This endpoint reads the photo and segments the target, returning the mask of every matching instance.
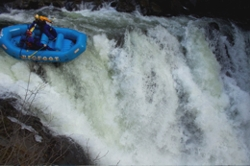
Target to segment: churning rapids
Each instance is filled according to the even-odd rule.
[[[129,164],[138,165],[146,165],[221,164],[250,164],[250,32],[246,31],[227,21],[207,18],[179,17],[162,18],[158,17],[146,17],[136,13],[131,14],[119,13],[107,6],[99,11],[92,11],[83,6],[81,11],[69,12],[63,9],[56,9],[52,7],[26,11],[20,10],[12,10],[8,13],[0,14],[0,23],[5,26],[21,23],[29,23],[33,21],[33,15],[38,12],[55,17],[53,26],[67,27],[86,33],[88,37],[88,45],[86,51],[75,60],[59,65],[19,61],[6,54],[1,48],[0,53],[0,97],[7,97],[17,96],[26,101],[26,108],[31,106],[34,114],[41,118],[42,122],[56,133],[71,137],[83,147],[88,148],[93,158],[97,157],[100,165],[125,165]]]

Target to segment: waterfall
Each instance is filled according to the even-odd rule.
[[[197,18],[185,16],[164,18],[160,17],[147,17],[136,13],[130,14],[117,12],[107,7],[97,11],[84,10],[69,12],[63,9],[57,10],[50,7],[46,7],[36,11],[32,10],[12,10],[8,13],[0,13],[0,21],[6,25],[32,22],[34,13],[40,12],[56,18],[53,25],[74,29],[88,34],[88,42],[86,51],[75,60],[70,62],[57,65],[45,63],[38,63],[15,60],[0,49],[0,96],[19,96],[22,100],[26,99],[26,104],[32,107],[33,113],[41,119],[43,123],[56,133],[71,137],[84,148],[88,148],[93,158],[97,158],[99,165],[182,165],[186,164],[207,165],[221,164],[244,165],[250,163],[250,137],[250,51],[248,47],[250,43],[250,33],[230,22],[218,19],[204,18]]]

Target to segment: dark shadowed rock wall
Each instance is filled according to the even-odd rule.
[[[84,150],[76,143],[72,140],[64,136],[54,136],[46,127],[42,125],[39,118],[31,115],[24,114],[20,111],[17,111],[14,106],[19,101],[15,98],[10,98],[4,99],[0,98],[0,165],[49,165],[54,164],[59,165],[90,165],[95,164],[91,160],[86,149]]]
[[[234,19],[239,20],[249,20],[250,10],[250,0],[1,0],[0,5],[3,6],[5,5],[20,9],[36,9],[40,8],[44,6],[52,5],[56,7],[66,7],[67,10],[79,10],[79,4],[88,2],[92,2],[94,4],[93,10],[97,10],[101,8],[103,3],[110,2],[115,9],[120,12],[132,12],[137,8],[139,8],[142,14],[146,15],[167,16],[180,15],[184,14],[187,15],[191,14],[200,17],[204,16],[213,17],[218,17]]]
[[[171,16],[188,15],[192,15],[196,17],[208,17],[228,19],[235,22],[240,25],[247,27],[249,27],[250,21],[250,0],[1,0],[0,5],[0,13],[5,12],[5,8],[6,6],[17,9],[37,9],[46,6],[52,5],[59,8],[64,7],[69,11],[78,10],[81,3],[92,3],[92,10],[98,10],[102,7],[103,3],[111,3],[111,6],[115,8],[118,12],[132,12],[138,10],[144,15],[150,15],[167,17]]]

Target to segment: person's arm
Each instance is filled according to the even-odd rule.
[[[35,30],[36,25],[37,25],[35,21],[34,20],[30,26],[29,26],[28,30],[31,32],[33,32],[34,28]]]
[[[46,17],[42,16],[41,15],[39,19],[42,21],[46,21],[50,23],[52,23],[52,21]]]

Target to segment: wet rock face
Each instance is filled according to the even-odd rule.
[[[59,8],[65,7],[68,11],[80,10],[80,4],[87,3],[92,3],[92,10],[98,10],[103,7],[103,3],[110,3],[113,8],[120,12],[126,12],[130,13],[136,10],[140,12],[143,15],[163,16],[164,17],[184,15],[192,15],[196,17],[207,17],[229,19],[246,28],[250,29],[250,17],[249,19],[250,11],[250,0],[186,0],[24,0],[1,0],[0,5],[0,13],[6,12],[6,6],[16,9],[38,9],[42,7],[52,5]]]
[[[191,14],[199,16],[205,16],[235,18],[239,19],[248,17],[250,13],[250,1],[246,0],[184,0],[114,0],[53,0],[27,0],[23,1],[17,0],[1,0],[0,5],[1,6],[7,5],[13,8],[22,9],[37,9],[46,6],[52,5],[59,8],[64,7],[68,10],[79,10],[79,4],[84,3],[93,3],[93,10],[97,10],[102,7],[102,4],[106,2],[112,2],[112,7],[116,8],[117,11],[124,12],[132,12],[137,9],[141,10],[141,13],[145,15],[150,15],[165,16],[185,14]]]
[[[0,97],[0,164],[3,165],[49,165],[53,164],[74,165],[89,165],[93,164],[86,150],[84,151],[79,145],[69,138],[62,136],[53,136],[49,130],[41,123],[39,118],[29,115],[22,114],[21,112],[16,110],[13,106],[18,101],[14,98],[2,99]]]

